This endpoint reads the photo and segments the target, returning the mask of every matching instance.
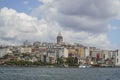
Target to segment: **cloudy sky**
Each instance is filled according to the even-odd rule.
[[[31,42],[37,41],[44,42],[56,42],[56,37],[58,34],[58,32],[61,32],[64,38],[64,42],[71,43],[79,43],[88,46],[92,46],[105,49],[115,49],[120,48],[120,36],[119,38],[120,32],[120,0],[0,0],[0,44],[21,44],[26,40],[30,41]]]

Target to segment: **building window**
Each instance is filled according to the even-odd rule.
[[[117,57],[118,55],[118,50],[116,51],[117,53]]]
[[[92,56],[92,51],[90,51],[90,56]]]
[[[118,57],[118,53],[117,51],[117,55]]]
[[[117,59],[117,64],[119,60],[120,59]]]

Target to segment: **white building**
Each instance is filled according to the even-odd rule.
[[[59,50],[59,59],[60,57],[67,58],[68,56],[68,49],[64,47],[60,47]]]
[[[116,57],[116,51],[112,51],[112,50],[108,52],[108,58],[111,59]]]
[[[120,49],[115,51],[116,53],[115,62],[115,66],[120,66]]]
[[[63,56],[64,58],[68,58],[68,49],[66,48],[64,48]]]
[[[57,59],[58,58],[62,58],[60,57],[64,58],[67,58],[68,56],[68,52],[67,48],[66,48],[63,46],[57,45],[54,43],[43,43],[45,44],[41,43],[44,44],[40,46],[39,49],[41,55],[41,59],[42,61],[53,62],[54,63]],[[46,54],[43,54],[44,53]]]
[[[7,54],[12,54],[13,52],[13,48],[14,47],[10,46],[4,49],[7,49],[5,50]]]
[[[0,48],[0,58],[2,58],[5,54],[6,56],[6,49],[4,48]]]
[[[85,47],[85,57],[91,56],[90,55],[90,51],[89,47]]]
[[[47,56],[51,58],[54,58],[55,61],[57,58],[62,58],[60,57],[67,58],[68,56],[68,52],[67,48],[59,46],[53,46],[55,47],[51,47],[47,48]]]
[[[91,57],[98,58],[103,58],[103,51],[99,49],[95,49],[97,50],[93,50],[91,54]]]

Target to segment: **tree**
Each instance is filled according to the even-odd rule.
[[[6,59],[10,56],[7,54],[2,57],[5,59]]]
[[[72,57],[68,57],[66,62],[69,66],[73,66],[74,64],[74,58]]]
[[[76,56],[74,59],[74,63],[77,64],[78,64],[78,58]]]
[[[70,66],[78,66],[78,61],[77,57],[73,58],[75,57],[68,57],[66,63],[67,64]]]
[[[57,58],[57,64],[64,64],[64,60],[61,58]]]

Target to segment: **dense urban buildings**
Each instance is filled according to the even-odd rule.
[[[111,66],[120,66],[120,50],[102,50],[95,47],[90,47],[75,43],[76,44],[68,44],[64,42],[63,43],[63,38],[61,34],[62,33],[59,33],[56,39],[56,43],[42,42],[37,41],[32,44],[31,44],[27,41],[24,42],[23,45],[19,46],[1,46],[0,49],[0,64],[5,64],[10,61],[28,61],[32,63],[41,61],[41,62],[45,63],[56,64],[69,65],[69,63],[73,64],[76,63],[77,65],[86,64],[94,66],[106,66],[104,67]],[[74,60],[69,60],[72,59]]]

